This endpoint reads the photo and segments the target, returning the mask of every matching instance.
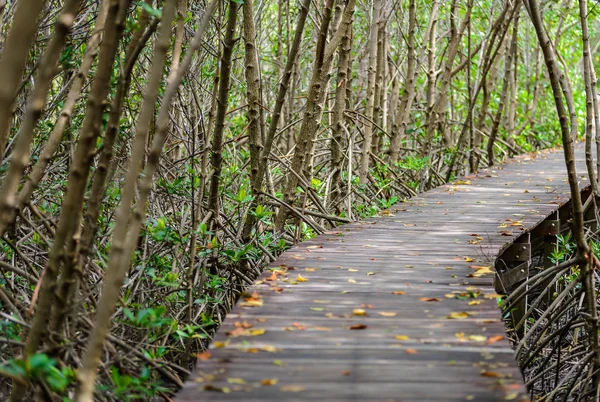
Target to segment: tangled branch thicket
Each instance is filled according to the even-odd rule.
[[[374,215],[415,194],[520,153],[564,145],[576,217],[584,216],[572,156],[572,142],[585,115],[589,175],[596,196],[598,175],[591,156],[592,136],[600,127],[596,88],[597,6],[587,8],[585,0],[537,3],[533,1],[316,0],[270,1],[243,0],[143,0],[0,0],[0,358],[0,399],[110,401],[167,399],[179,388],[228,310],[267,263],[290,245],[326,231],[339,224]],[[560,397],[596,395],[600,363],[595,306],[594,233],[585,238],[583,220],[576,218],[573,233],[576,244],[569,263],[545,270],[509,297],[508,305],[527,293],[530,312],[520,325],[527,328],[517,350],[533,393]]]

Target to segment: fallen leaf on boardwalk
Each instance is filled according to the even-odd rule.
[[[408,348],[404,350],[405,352],[406,353],[412,355],[418,354],[417,350],[412,348]]]
[[[307,327],[306,326],[301,324],[297,322],[295,322],[291,325],[294,327],[298,330],[305,330]]]
[[[257,336],[264,335],[266,331],[265,329],[249,329],[245,331],[244,335],[253,336]]]
[[[317,269],[318,271],[318,268],[305,268],[305,271],[310,272],[316,272]]]
[[[205,361],[210,359],[211,355],[212,354],[208,351],[206,351],[196,355],[196,357],[200,360]]]
[[[324,311],[324,308],[322,307],[311,307],[310,309],[313,311]]]
[[[475,300],[468,302],[468,305],[478,305],[482,302],[479,300]]]
[[[485,342],[487,339],[487,337],[480,335],[471,335],[467,338],[470,340],[477,342]]]
[[[349,268],[348,271],[351,272],[357,272],[360,270],[353,268]]]
[[[311,328],[317,331],[332,331],[332,329],[327,327],[318,326],[314,326],[316,327]]]
[[[274,359],[273,364],[277,366],[281,366],[286,365],[283,361],[279,360],[275,360]]]
[[[456,295],[451,293],[447,293],[449,294],[445,294],[444,297],[447,298],[452,299],[456,298]]]
[[[503,236],[513,236],[513,232],[509,230],[506,230],[499,233]]]
[[[262,351],[268,352],[272,353],[281,350],[271,345],[268,345],[261,348],[259,349]]]
[[[251,328],[254,326],[246,321],[240,322],[242,321],[237,321],[239,322],[234,322],[234,326],[237,328],[242,328],[246,329]]]
[[[405,341],[410,340],[410,337],[406,335],[397,335],[396,334],[395,339],[402,341]]]
[[[501,378],[505,376],[503,374],[492,371],[483,371],[482,373],[481,371],[481,376],[486,377]]]
[[[461,333],[455,333],[455,337],[458,339],[462,341],[465,340],[465,333],[463,332],[459,332]]]
[[[284,288],[276,287],[276,286],[270,289],[274,292],[280,292],[284,291]]]
[[[212,385],[208,384],[203,387],[204,391],[220,392],[225,393],[230,393],[231,391],[229,388],[225,387],[216,387]]]
[[[313,300],[314,303],[325,304],[327,304],[331,302],[330,300]]]
[[[413,227],[417,225],[410,223],[409,223],[403,223],[403,226],[408,227]]]
[[[486,343],[487,344],[492,344],[497,342],[503,339],[504,339],[504,337],[500,335],[496,335],[498,336],[493,336],[488,339]]]
[[[379,312],[378,314],[385,317],[394,317],[398,314],[395,312]]]
[[[371,309],[374,308],[374,305],[370,304],[361,304],[360,307],[363,308],[367,308]]]
[[[278,278],[276,273],[274,271],[271,276],[266,278],[266,281],[276,281]]]
[[[439,302],[442,300],[438,298],[422,297],[419,300],[422,302]]]
[[[300,275],[298,275],[296,279],[297,282],[306,282],[309,280],[305,278]]]
[[[414,265],[408,264],[407,265],[406,263],[405,268],[414,268]]]
[[[479,267],[475,273],[467,275],[467,277],[480,277],[484,275],[490,274],[494,274],[495,272],[491,270],[491,267],[483,266],[481,267]]]
[[[383,216],[395,216],[388,210],[384,210],[380,212],[380,215]]]
[[[519,395],[519,393],[517,392],[512,392],[514,393],[510,393],[505,396],[504,400],[515,400]]]
[[[367,314],[367,313],[364,309],[360,309],[356,308],[358,309],[353,309],[352,314],[356,316],[366,316]]]
[[[263,379],[261,382],[261,384],[265,386],[270,386],[275,385],[280,381],[276,378],[269,378],[267,379]]]
[[[241,307],[258,307],[263,306],[264,303],[256,291],[252,295],[244,298],[244,302],[241,303]]]
[[[227,346],[227,342],[215,341],[217,342],[213,342],[213,344],[215,348],[223,348]]]
[[[507,224],[503,223],[497,227],[500,228],[507,228],[508,226]]]
[[[240,378],[229,378],[228,377],[227,382],[231,384],[236,384],[241,385],[246,384],[246,381],[244,379]]]
[[[356,283],[356,280],[355,280],[351,278],[352,279],[348,279],[348,282],[351,283]]]
[[[463,257],[463,260],[466,262],[474,262],[475,260],[473,258],[469,257]]]
[[[376,273],[374,272],[369,272],[365,275],[370,276],[376,275]]]
[[[260,317],[262,318],[257,318],[256,321],[258,322],[265,323],[263,322],[268,322],[268,318],[266,318]]]
[[[342,371],[342,375],[347,376],[348,376],[352,373],[349,371]]]
[[[306,388],[306,387],[298,385],[289,385],[281,387],[281,391],[286,392],[300,392],[305,390]]]
[[[237,328],[231,331],[225,332],[226,335],[233,337],[244,335],[246,331],[245,329],[241,327],[237,327]]]
[[[454,185],[471,185],[471,181],[469,180],[458,180],[451,183]]]
[[[451,312],[449,316],[446,318],[451,319],[464,319],[469,317],[469,313],[465,312]]]
[[[348,328],[348,329],[353,330],[362,330],[367,328],[367,325],[363,324],[355,324],[349,327]]]
[[[391,294],[398,295],[403,295],[406,293],[403,291],[392,291]]]

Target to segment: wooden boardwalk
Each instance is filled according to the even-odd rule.
[[[380,217],[343,226],[292,248],[271,265],[230,313],[213,341],[209,353],[202,355],[196,370],[177,397],[177,401],[255,401],[278,400],[369,401],[527,401],[521,373],[515,364],[497,303],[493,272],[489,269],[498,253],[520,235],[530,230],[569,200],[562,151],[518,158],[505,164],[430,191],[392,208]]]

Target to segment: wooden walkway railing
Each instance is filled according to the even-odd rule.
[[[569,200],[563,156],[561,151],[517,158],[505,164],[432,190],[392,208],[380,217],[346,225],[294,247],[279,257],[251,288],[227,317],[207,353],[203,354],[193,375],[176,399],[181,402],[229,400],[250,401],[280,400],[365,401],[475,401],[528,400],[521,374],[515,363],[497,304],[493,267],[496,256],[520,235],[529,231]]]

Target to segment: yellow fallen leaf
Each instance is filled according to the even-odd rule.
[[[306,387],[298,385],[289,385],[281,387],[281,391],[286,392],[300,392],[305,390],[306,388]]]
[[[486,336],[478,335],[471,335],[467,338],[470,340],[477,342],[484,342],[488,339],[487,338]]]
[[[469,257],[465,257],[467,256],[463,257],[463,260],[466,262],[473,262],[475,261],[473,258]]]
[[[376,275],[376,273],[374,272],[369,272],[365,275],[370,276]]]
[[[444,295],[445,298],[453,299],[457,296],[455,294],[449,293]]]
[[[349,268],[348,271],[351,272],[357,272],[360,270],[353,268]]]
[[[228,383],[233,384],[237,384],[241,385],[246,384],[246,381],[244,379],[240,378],[228,378],[227,381]]]
[[[473,301],[469,301],[468,304],[469,305],[478,305],[482,302],[479,300],[471,300]]]
[[[403,291],[392,291],[391,293],[395,295],[403,295],[406,293]]]
[[[227,346],[227,344],[226,342],[216,341],[214,342],[213,343],[213,344],[215,348],[223,348]]]
[[[351,278],[352,279],[348,279],[348,282],[351,283],[356,283],[356,280],[355,280]]]
[[[296,279],[297,282],[306,282],[309,280],[305,278],[300,275],[298,275]]]
[[[245,331],[245,335],[254,336],[259,336],[265,334],[266,330],[264,329],[249,329]]]
[[[398,314],[395,312],[379,312],[378,314],[384,317],[394,317]]]
[[[280,381],[276,378],[266,378],[268,379],[263,379],[261,382],[261,384],[265,386],[270,386],[275,385]]]
[[[305,268],[305,271],[310,272],[314,272],[319,269],[317,268]]]
[[[406,350],[405,348],[405,353],[412,355],[417,354],[418,354],[417,350],[416,349],[408,348]]]
[[[449,316],[446,318],[451,319],[464,319],[469,317],[469,313],[465,312],[451,312]]]
[[[485,266],[481,266],[483,267],[479,267],[475,273],[471,274],[470,275],[470,276],[475,277],[480,277],[484,275],[491,274],[495,274],[495,272],[491,270],[491,267]]]
[[[397,335],[396,334],[395,339],[402,341],[405,341],[410,340],[410,337],[406,335]]]
[[[355,308],[357,309],[353,309],[352,314],[356,316],[367,316],[367,312],[363,309]]]

